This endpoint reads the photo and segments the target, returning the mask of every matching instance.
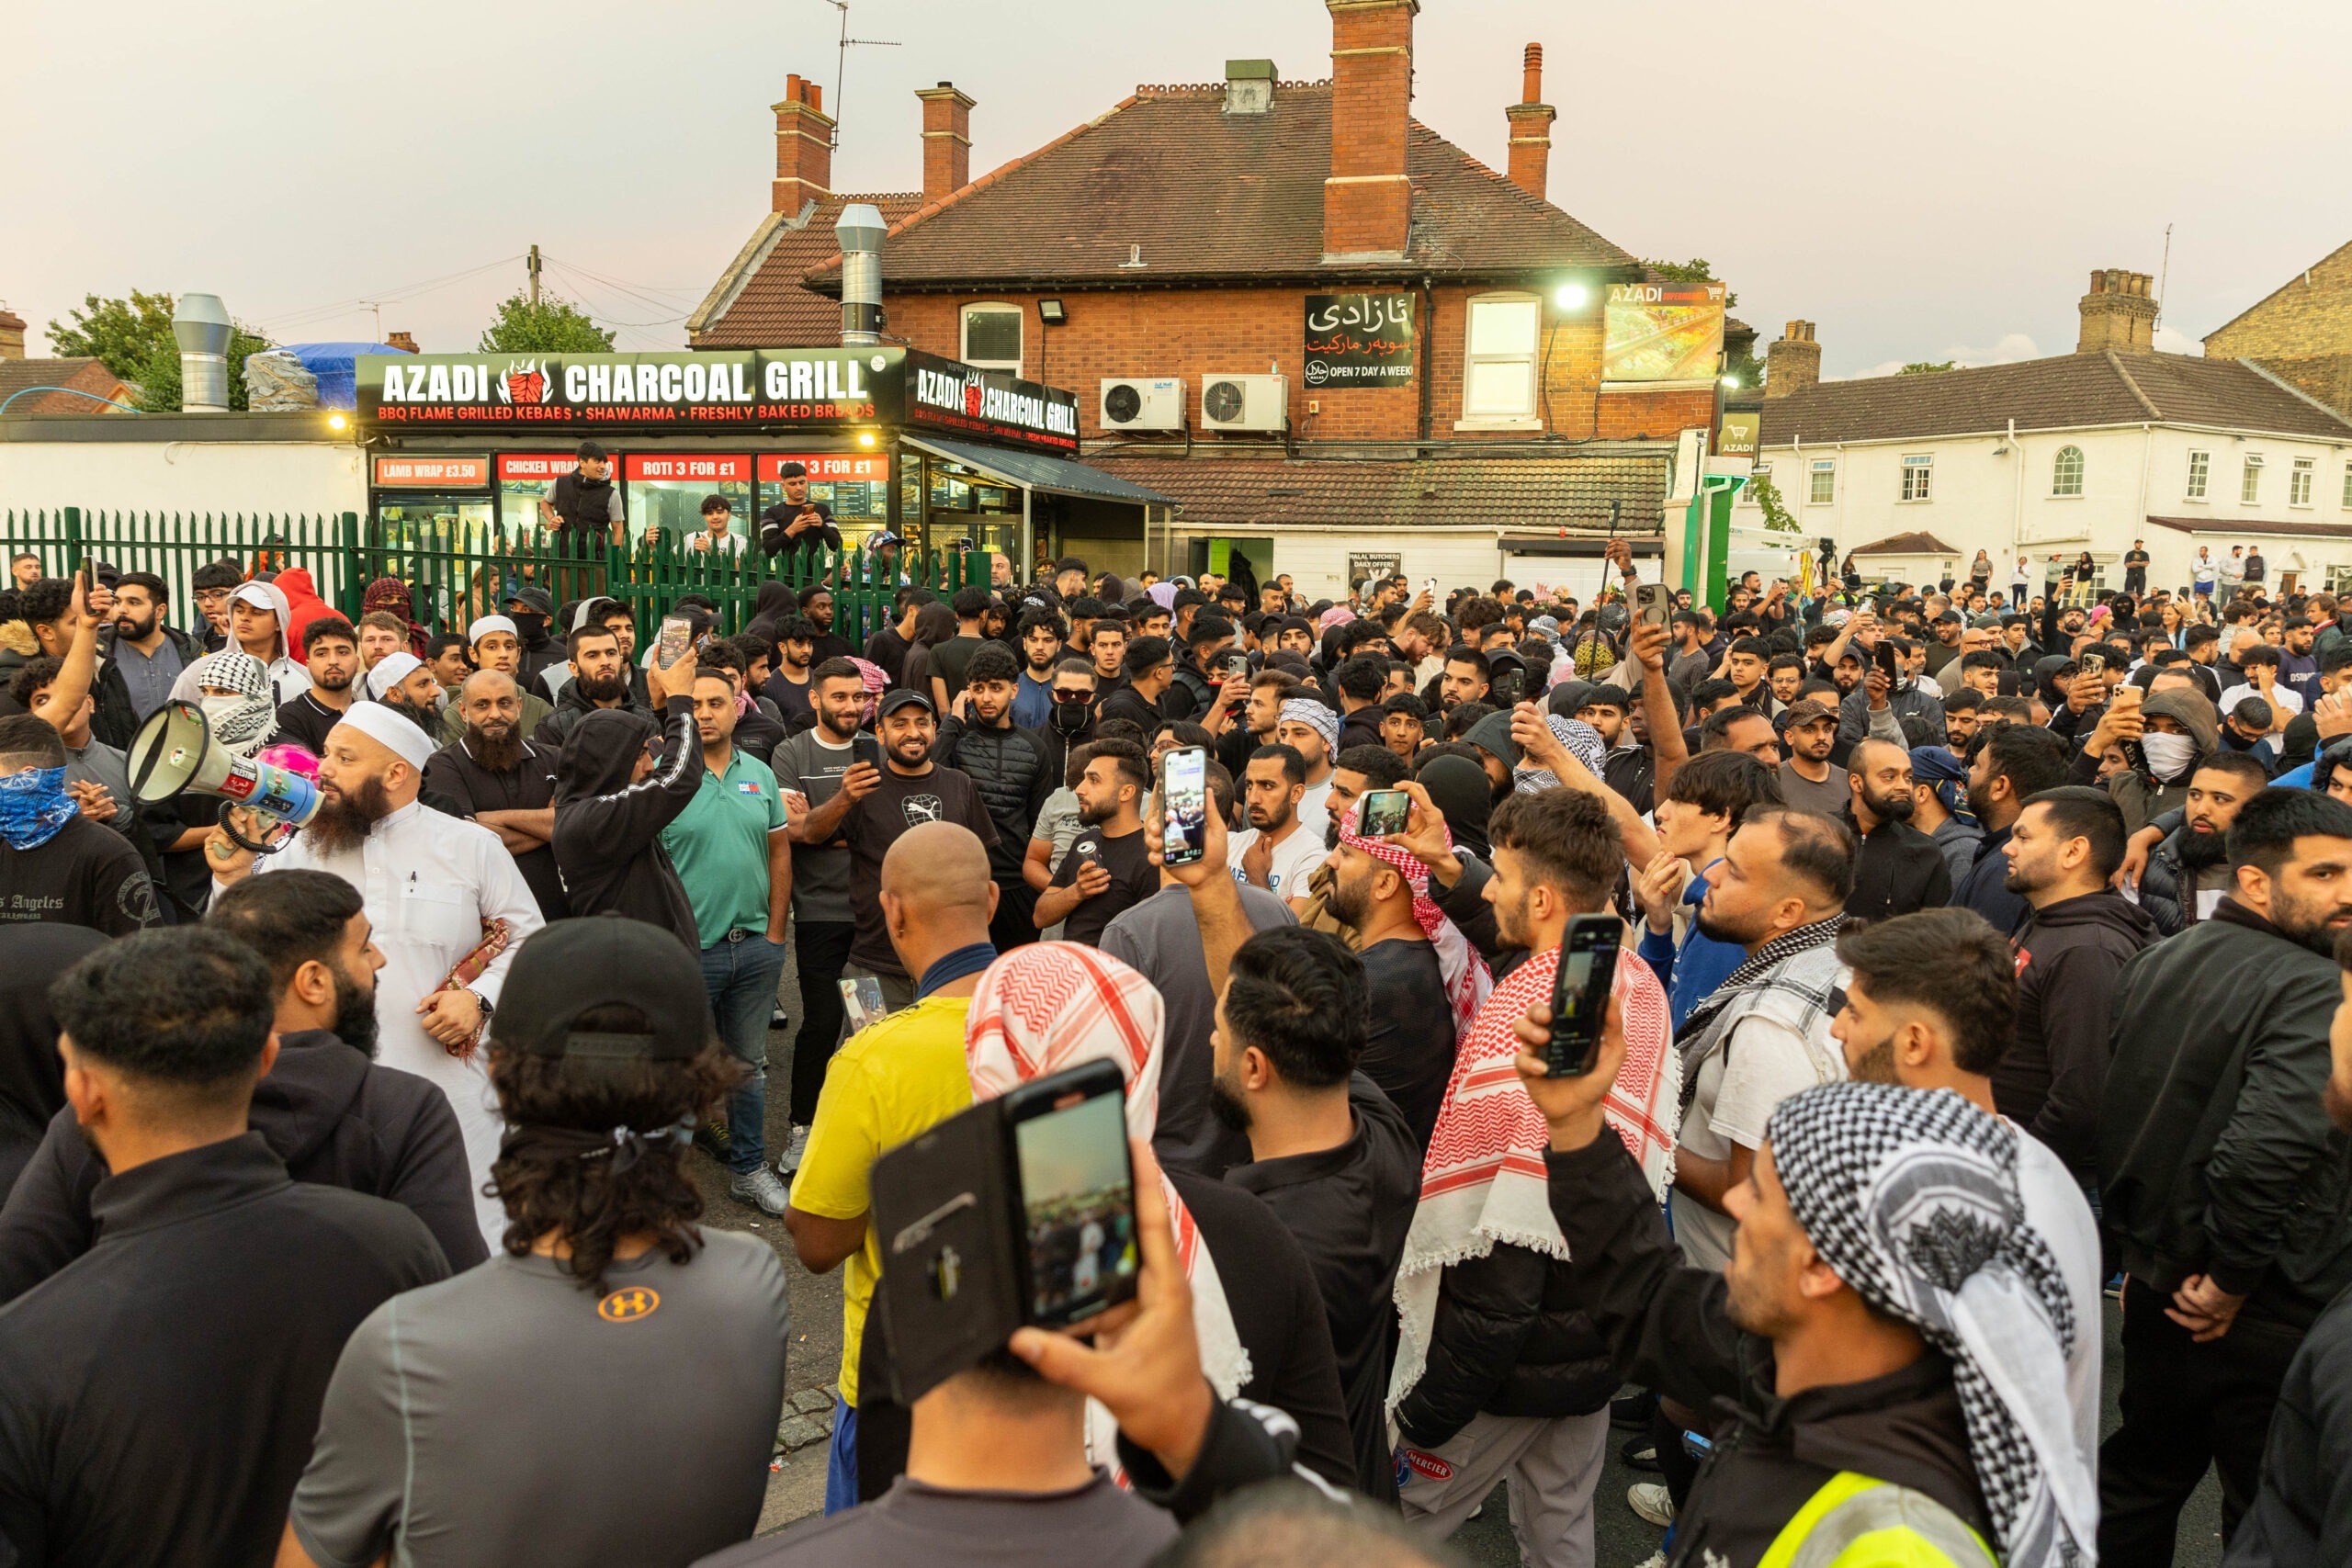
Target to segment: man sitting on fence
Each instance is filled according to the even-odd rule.
[[[521,637],[514,619],[502,614],[480,617],[468,627],[469,660],[474,670],[496,671],[515,681],[522,706],[519,734],[532,735],[553,712],[553,705],[533,694],[522,671],[523,649]],[[442,745],[455,745],[464,738],[467,721],[458,703],[451,702],[444,708],[438,739]]]

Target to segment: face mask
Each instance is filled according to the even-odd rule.
[[[1053,721],[1056,728],[1066,734],[1074,734],[1081,731],[1086,728],[1090,718],[1090,705],[1080,703],[1057,703],[1053,710]]]
[[[213,739],[225,749],[241,757],[252,755],[273,727],[274,713],[266,700],[240,695],[206,695],[199,701]]]
[[[49,841],[78,810],[76,804],[64,794],[65,768],[31,769],[0,779],[0,839],[17,851],[30,851]]]
[[[514,611],[508,613],[508,617],[516,625],[519,639],[526,642],[536,641],[545,625],[547,617],[535,613]]]
[[[2143,735],[2141,741],[2152,775],[2159,781],[2168,782],[2184,776],[2196,755],[2196,742],[2192,737],[2156,733]]]

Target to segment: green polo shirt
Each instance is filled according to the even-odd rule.
[[[660,835],[684,883],[704,947],[714,945],[737,928],[764,932],[769,921],[768,835],[786,827],[786,813],[771,767],[737,748],[724,773],[706,771],[695,799]]]

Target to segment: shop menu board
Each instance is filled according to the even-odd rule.
[[[374,461],[374,483],[381,488],[481,488],[489,483],[490,460],[484,456],[449,456],[436,455],[379,455]]]
[[[1414,298],[1408,293],[1306,294],[1304,300],[1305,354],[1302,378],[1309,388],[1397,387],[1410,384],[1414,372]]]
[[[907,423],[1053,452],[1074,452],[1079,445],[1076,394],[910,349],[872,347],[623,354],[365,355],[357,359],[357,414],[364,430],[544,433],[621,429],[684,434],[723,431],[820,430]]]

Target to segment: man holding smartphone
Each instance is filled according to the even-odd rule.
[[[1076,787],[1081,829],[1046,890],[1039,896],[1032,918],[1040,931],[1062,922],[1066,941],[1099,946],[1102,931],[1116,917],[1157,890],[1159,879],[1145,845],[1140,811],[1151,786],[1142,750],[1127,741],[1098,740]]]
[[[1259,747],[1247,764],[1243,790],[1248,829],[1229,840],[1228,863],[1235,879],[1267,890],[1284,899],[1295,915],[1302,911],[1307,899],[1308,879],[1328,852],[1321,836],[1307,832],[1298,812],[1306,788],[1306,762],[1295,747],[1278,744]]]

